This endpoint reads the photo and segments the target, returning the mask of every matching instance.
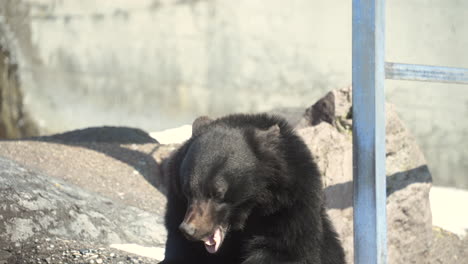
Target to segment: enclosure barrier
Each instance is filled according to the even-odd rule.
[[[468,84],[468,69],[461,68],[457,68],[434,66],[406,64],[386,62],[385,65],[385,75],[387,79],[402,80],[426,81],[437,82],[453,83],[464,84]]]
[[[385,78],[390,79],[461,83],[468,83],[468,69],[406,64],[392,63],[385,63],[385,0],[353,0],[352,9],[352,73],[353,99],[353,144],[354,228],[354,264],[387,264],[386,219],[386,185],[385,162],[385,106],[384,83]]]

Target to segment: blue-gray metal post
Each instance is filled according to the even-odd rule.
[[[385,64],[384,57],[385,47],[384,42],[385,38],[384,21],[385,0],[353,0],[352,51],[353,117],[353,164],[354,200],[354,264],[384,264],[387,260],[386,231],[386,186],[385,163],[385,98],[384,94]]]
[[[419,65],[413,64],[409,64],[386,62],[385,66],[386,76],[387,79],[402,80],[427,81],[434,82],[468,84],[468,69],[464,68],[445,67],[439,66]]]

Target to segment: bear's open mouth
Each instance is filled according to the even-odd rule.
[[[225,234],[225,230],[221,227],[217,227],[212,234],[204,239],[203,240],[207,251],[212,254],[216,253],[220,247],[224,239]]]

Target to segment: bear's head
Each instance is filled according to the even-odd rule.
[[[255,213],[264,214],[271,213],[278,205],[274,203],[275,198],[272,189],[277,189],[276,185],[283,184],[280,178],[276,177],[276,181],[271,180],[272,176],[280,173],[284,165],[277,152],[280,134],[280,128],[277,124],[264,129],[260,129],[253,127],[243,128],[223,125],[205,118],[195,120],[193,127],[192,137],[186,150],[179,168],[178,179],[180,191],[187,201],[187,209],[184,219],[179,228],[182,233],[190,240],[203,241],[208,253],[216,253],[230,230],[242,230],[251,214]]]

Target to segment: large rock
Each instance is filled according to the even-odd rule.
[[[429,201],[429,192],[431,185],[431,176],[422,153],[418,147],[415,140],[406,129],[398,117],[393,106],[387,103],[386,110],[386,163],[387,185],[388,263],[428,263],[429,252],[432,239],[432,229],[431,213]],[[352,172],[352,149],[351,88],[332,91],[307,110],[303,119],[299,123],[297,130],[311,150],[323,175],[328,211],[340,235],[345,247],[348,263],[353,263],[353,218],[352,197],[353,193]]]
[[[163,249],[166,238],[166,233],[163,223],[165,197],[158,189],[162,186],[158,163],[175,148],[169,145],[163,146],[142,130],[124,127],[96,127],[45,137],[16,140],[0,141],[0,248],[17,248],[11,245],[27,245],[34,241],[55,238],[82,242],[87,245],[104,245],[112,243],[134,243]]]
[[[432,179],[423,155],[415,140],[399,119],[393,106],[387,103],[386,110],[386,163],[387,187],[388,263],[431,263],[429,257],[432,241],[432,221],[429,195]],[[277,109],[270,112],[282,116],[295,126],[297,132],[304,140],[310,149],[322,172],[328,211],[339,233],[345,247],[348,263],[353,263],[353,215],[352,150],[352,111],[351,107],[352,93],[351,88],[332,91],[304,112],[297,109]]]
[[[142,130],[124,127],[94,127],[51,136],[18,140],[0,141],[0,156],[6,157],[35,171],[40,171],[49,176],[62,179],[87,190],[97,193],[110,199],[154,213],[163,214],[164,210],[165,197],[157,190],[163,188],[158,162],[175,148],[169,145],[161,145]]]
[[[145,245],[161,245],[165,243],[165,230],[163,226],[163,219],[161,215],[150,213],[134,207],[127,206],[82,189],[57,178],[52,178],[25,168],[17,163],[5,158],[0,157],[0,244],[21,243],[33,237],[41,236],[101,243],[137,243]]]

